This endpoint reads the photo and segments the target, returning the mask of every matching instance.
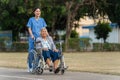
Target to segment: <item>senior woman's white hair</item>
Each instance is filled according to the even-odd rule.
[[[40,32],[40,36],[43,30],[46,30],[48,37],[49,35],[49,34],[46,28],[42,28]]]

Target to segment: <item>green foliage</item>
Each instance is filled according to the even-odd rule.
[[[0,19],[0,25],[2,30],[12,30],[13,34],[13,40],[17,40],[18,36],[18,32],[22,32],[21,31],[25,32],[25,27],[27,20],[25,19],[29,19],[27,17],[26,11],[27,13],[26,9],[26,5],[24,1],[22,0],[2,0],[4,1],[1,0],[0,3],[1,4],[0,7],[3,9],[0,9],[1,16]]]
[[[79,34],[75,31],[77,30],[72,30],[71,35],[70,37],[73,38],[79,38]]]
[[[68,41],[69,48],[68,49],[68,50],[73,51],[87,51],[87,49],[90,45],[89,41],[91,40],[88,38],[70,38]]]
[[[10,38],[8,37],[0,37],[0,51],[4,51],[4,50],[12,48],[11,47]],[[10,44],[10,45],[9,46],[9,44]]]
[[[110,19],[110,21],[114,23],[118,23],[120,26],[120,17],[119,19],[120,15],[119,12],[120,14],[120,0],[92,0],[94,1],[90,0],[88,2],[92,1],[91,2],[91,4],[87,5],[84,6],[88,9],[86,9],[89,16],[93,16],[93,18],[97,18],[99,15],[103,17],[103,19],[106,14],[108,17],[108,19]]]
[[[80,51],[80,39],[78,38],[70,38],[68,41],[69,48],[67,48],[71,51]]]
[[[102,43],[104,44],[98,43],[94,43],[93,46],[93,51],[120,51],[120,44],[112,43]]]
[[[120,13],[119,15],[120,11],[120,0],[107,0],[108,5],[109,6],[105,7],[105,10],[107,14],[109,17],[109,18],[111,21],[116,23],[117,22],[120,26]]]
[[[45,19],[48,25],[48,28],[54,29],[52,31],[53,34],[55,29],[59,29],[60,30],[65,29],[66,15],[66,9],[62,2],[57,0],[50,0],[52,1],[48,0],[41,1],[42,5],[41,3],[42,12],[42,15]]]
[[[5,45],[4,42],[6,39],[7,38],[2,38],[4,37],[0,38],[0,51],[5,49]]]
[[[89,46],[91,44],[89,43],[91,39],[89,38],[80,38],[80,41],[84,43],[85,46]]]
[[[14,42],[12,46],[12,51],[21,52],[27,51],[28,49],[28,43],[15,42]]]
[[[88,38],[80,38],[80,50],[83,51],[87,51],[87,49],[90,45],[90,40],[92,39]]]
[[[26,24],[28,20],[28,18],[32,16],[33,14],[33,13],[32,9],[37,6],[38,7],[40,7],[42,12],[42,17],[44,17],[51,32],[51,28],[53,32],[57,29],[64,30],[62,29],[67,29],[66,26],[68,19],[67,21],[68,14],[68,10],[66,5],[66,2],[70,2],[74,3],[71,5],[72,7],[70,9],[70,15],[72,16],[70,20],[73,20],[69,22],[71,23],[75,20],[79,20],[79,18],[85,15],[93,16],[94,17],[99,14],[103,16],[103,15],[107,14],[112,22],[118,22],[119,24],[120,18],[120,1],[118,0],[95,0],[95,3],[90,0],[57,0],[0,0],[0,11],[1,15],[0,20],[0,30],[11,30],[12,28],[13,34],[13,40],[17,40],[18,38],[18,32],[25,32],[26,30]],[[81,2],[86,1],[91,4],[82,4],[83,3]],[[77,9],[77,7],[79,7],[78,10]],[[73,11],[77,10],[76,12]],[[82,5],[78,6],[80,4]],[[70,6],[70,4],[68,5]],[[67,26],[69,27],[71,26]],[[72,28],[68,28],[70,29]],[[67,30],[69,31],[71,30]],[[89,14],[86,14],[87,13]]]
[[[65,49],[65,45],[66,44],[62,43],[62,50],[64,53]],[[58,42],[56,45],[56,48],[60,50],[60,44]]]
[[[109,32],[113,31],[112,30],[109,24],[109,23],[102,22],[104,23],[98,22],[97,26],[95,27],[94,28],[95,31],[94,32],[96,35],[97,40],[98,39],[102,38],[104,41],[105,43],[108,36],[109,36]]]

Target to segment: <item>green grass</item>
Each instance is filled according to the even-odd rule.
[[[66,65],[67,65],[69,66],[68,70],[75,71],[93,72],[101,73],[114,74],[120,75],[120,53],[118,52],[82,52],[76,53],[72,52],[74,53],[64,53]],[[0,67],[21,68],[26,68],[27,64],[26,66],[27,60],[27,52],[23,53],[18,52],[20,53],[15,52],[17,53],[7,53],[1,52],[0,55]]]

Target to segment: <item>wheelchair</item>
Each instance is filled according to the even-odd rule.
[[[31,54],[32,52],[34,56],[34,60],[32,62],[32,74],[41,74],[39,75],[43,74],[44,70],[49,70],[49,68],[47,64],[45,62],[44,57],[43,57],[41,48],[38,46],[42,43],[40,41],[36,41],[35,39],[34,46],[35,47],[32,51],[31,49]],[[59,58],[60,58],[59,62],[59,66],[58,66],[60,70],[60,73],[63,75],[67,69],[69,67],[65,65],[64,54],[63,56],[62,49],[62,41],[59,41],[60,50],[60,54]],[[54,71],[53,68],[52,71]],[[29,60],[28,58],[27,61]],[[29,55],[28,54],[28,56],[29,56]],[[51,72],[51,71],[50,70],[50,72]]]

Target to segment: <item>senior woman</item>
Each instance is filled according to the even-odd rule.
[[[37,38],[36,40],[37,40],[41,41],[41,45],[40,46],[42,49],[42,54],[44,58],[46,63],[47,63],[51,72],[52,68],[51,70],[52,67],[51,60],[53,62],[54,72],[55,74],[59,72],[59,66],[58,68],[59,58],[59,53],[60,55],[59,50],[57,50],[52,38],[49,36],[46,28],[42,28],[40,32],[41,37]]]

